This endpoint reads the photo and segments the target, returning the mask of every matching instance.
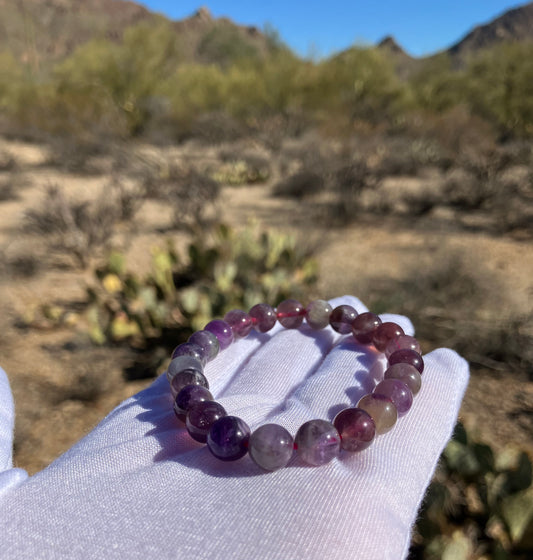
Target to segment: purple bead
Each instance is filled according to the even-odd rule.
[[[329,325],[329,318],[332,311],[332,307],[326,300],[314,300],[306,306],[306,320],[311,328],[317,330],[325,328]]]
[[[170,383],[175,375],[180,372],[187,369],[192,369],[201,373],[203,373],[203,366],[200,360],[197,359],[190,356],[180,356],[175,358],[170,362],[166,372],[167,378]]]
[[[272,329],[276,322],[276,312],[270,305],[263,303],[254,305],[250,310],[249,314],[252,319],[253,327],[256,331],[264,333]]]
[[[200,385],[190,384],[192,385],[187,385],[180,390],[176,397],[174,404],[174,411],[176,415],[182,422],[186,422],[186,416],[188,411],[193,404],[206,401],[213,401],[213,396],[208,389]]]
[[[295,329],[300,327],[303,321],[305,314],[305,309],[299,301],[292,299],[283,300],[277,307],[276,314],[278,320],[282,326],[288,329]]]
[[[424,364],[422,356],[417,352],[413,350],[409,349],[401,349],[403,350],[398,350],[390,355],[388,359],[389,365],[391,366],[398,363],[405,363],[409,364],[413,366],[422,374],[424,368]]]
[[[218,319],[210,322],[205,326],[204,330],[208,331],[214,334],[217,338],[219,342],[221,351],[225,349],[232,343],[234,338],[232,329],[225,321]]]
[[[204,350],[199,345],[190,342],[186,342],[179,345],[175,348],[171,356],[172,360],[173,359],[180,356],[190,356],[197,359],[204,365],[206,364],[207,360]]]
[[[209,387],[208,381],[201,371],[190,368],[191,369],[186,369],[176,373],[172,379],[170,385],[172,396],[175,398],[177,394],[181,391],[181,389],[187,385],[200,385],[208,389]]]
[[[352,332],[352,323],[357,316],[357,312],[351,305],[341,305],[332,310],[330,317],[330,324],[335,331],[341,334],[347,334]]]
[[[391,366],[385,371],[384,376],[385,379],[398,379],[406,384],[415,396],[420,391],[421,385],[421,375],[415,367],[405,363],[398,363]]]
[[[196,344],[202,348],[207,361],[209,361],[216,357],[220,349],[220,345],[216,336],[212,332],[201,330],[194,333],[189,337],[188,342]]]
[[[341,438],[341,448],[350,452],[357,452],[366,449],[373,441],[376,434],[376,428],[373,420],[367,412],[359,408],[352,407],[343,410],[336,415],[333,423]]]
[[[285,428],[277,424],[264,424],[254,431],[249,439],[248,451],[253,461],[262,468],[268,471],[272,471],[286,466],[292,455],[294,443],[292,436]]]
[[[250,429],[246,423],[240,418],[233,416],[224,416],[213,423],[207,437],[207,445],[212,454],[219,459],[225,461],[232,461],[237,460],[244,456],[247,452],[250,435]]]
[[[241,310],[231,310],[224,316],[224,320],[229,324],[233,332],[235,338],[244,338],[249,334],[253,327],[252,319],[249,314]]]
[[[377,384],[373,392],[376,395],[382,395],[390,399],[396,408],[399,416],[402,416],[408,412],[412,405],[413,399],[413,395],[407,384],[397,379],[385,379]]]
[[[212,401],[202,401],[191,405],[187,413],[186,420],[186,427],[189,434],[193,439],[201,443],[206,443],[208,434],[214,422],[227,415],[224,408],[218,402]]]
[[[322,465],[328,463],[338,455],[340,450],[340,437],[335,427],[330,423],[324,420],[316,419],[307,422],[300,427],[295,438],[295,447],[299,456],[307,463],[316,466]]]
[[[357,342],[364,344],[368,344],[372,343],[374,334],[378,326],[382,324],[381,318],[373,313],[369,312],[364,312],[356,317],[352,323],[352,333]]]
[[[379,352],[384,352],[386,348],[390,341],[400,336],[405,334],[403,330],[400,326],[395,323],[391,322],[385,322],[378,326],[374,332],[373,341],[374,345]]]
[[[393,353],[398,350],[405,349],[410,349],[415,351],[420,354],[421,352],[420,344],[418,342],[414,337],[407,335],[402,335],[390,341],[387,346],[385,350],[385,356],[388,358]]]

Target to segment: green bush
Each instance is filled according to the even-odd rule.
[[[456,428],[454,436],[445,449],[435,476],[428,490],[416,527],[410,558],[464,560],[490,558],[497,560],[528,558],[533,551],[533,503],[532,462],[526,452],[514,448],[498,453],[487,444],[478,442],[468,434],[460,422]]]

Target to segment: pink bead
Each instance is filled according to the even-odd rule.
[[[420,391],[421,385],[421,376],[417,369],[411,365],[406,363],[398,363],[389,367],[384,374],[384,379],[397,379],[405,383],[410,389],[414,396]]]
[[[390,399],[398,411],[398,416],[400,417],[407,413],[410,408],[411,408],[413,400],[413,395],[407,384],[397,379],[385,379],[377,384],[373,392],[376,395],[382,395]]]
[[[401,349],[403,350],[398,350],[389,356],[388,361],[391,366],[398,363],[406,363],[411,365],[417,369],[421,375],[424,369],[424,362],[422,356],[417,352],[413,350],[409,349]]]
[[[340,305],[334,309],[330,315],[330,324],[333,329],[341,334],[347,334],[352,332],[352,323],[357,316],[357,312],[351,305]]]
[[[249,334],[253,327],[252,319],[249,314],[241,310],[231,310],[224,316],[224,320],[229,324],[233,332],[235,338],[244,338]]]
[[[254,305],[250,310],[249,314],[252,319],[253,328],[257,331],[263,333],[272,329],[276,322],[276,312],[270,305],[263,303]]]
[[[341,438],[341,448],[350,452],[357,452],[368,448],[374,439],[376,432],[374,421],[366,411],[358,408],[347,408],[338,413],[334,419],[333,423]]]
[[[364,312],[356,317],[352,323],[352,333],[357,342],[364,344],[368,344],[372,343],[374,334],[378,326],[382,324],[381,318],[373,313],[369,312]]]
[[[281,302],[278,306],[276,312],[277,318],[282,326],[288,329],[292,329],[300,327],[303,321],[305,314],[305,308],[298,300],[288,299]]]
[[[415,351],[420,354],[421,352],[420,344],[418,342],[414,337],[404,334],[390,341],[387,345],[385,352],[385,356],[388,358],[393,353],[398,350],[405,349],[410,349]]]
[[[403,330],[400,326],[395,323],[391,322],[385,322],[377,327],[373,337],[373,341],[374,345],[379,352],[384,352],[386,348],[390,341],[400,336],[405,334]]]

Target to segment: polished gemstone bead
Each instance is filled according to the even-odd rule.
[[[357,312],[351,305],[340,305],[331,312],[329,321],[333,329],[341,334],[347,334],[352,332],[352,323],[357,316]]]
[[[285,466],[292,456],[294,443],[292,436],[285,428],[277,424],[272,423],[263,425],[256,429],[252,434],[249,441],[248,450],[249,454],[254,462],[262,468],[268,471],[276,470]]]
[[[401,349],[403,350],[398,350],[390,355],[388,359],[389,365],[393,365],[399,363],[406,363],[411,365],[414,367],[422,374],[424,367],[424,362],[422,356],[417,352],[413,350],[409,349]]]
[[[397,379],[385,379],[377,384],[373,392],[376,395],[382,395],[390,399],[396,408],[399,416],[400,417],[407,413],[410,408],[411,408],[413,400],[413,394],[406,383]]]
[[[235,416],[224,416],[213,423],[207,437],[207,445],[212,454],[219,459],[225,461],[232,461],[237,460],[244,456],[247,452],[250,435],[250,429],[246,423],[241,419]]]
[[[405,363],[398,363],[391,366],[385,371],[384,376],[385,379],[397,379],[404,382],[409,388],[414,396],[420,391],[421,385],[421,376],[417,369],[413,366]]]
[[[385,322],[378,326],[374,332],[373,341],[375,348],[383,353],[390,341],[404,334],[405,334],[403,330],[400,326],[395,323],[391,322]]]
[[[220,349],[220,345],[216,336],[211,332],[204,330],[194,332],[187,341],[196,344],[203,349],[206,360],[209,361],[216,357]]]
[[[288,329],[294,329],[300,327],[303,321],[305,314],[305,309],[301,303],[293,299],[288,299],[283,301],[277,306],[276,315],[278,320],[282,326]]]
[[[179,345],[175,348],[171,356],[172,360],[173,359],[180,356],[190,356],[197,359],[204,365],[206,364],[207,360],[204,350],[199,345],[190,342],[186,342]]]
[[[224,320],[229,324],[233,332],[235,338],[242,338],[247,336],[251,331],[253,326],[252,319],[249,314],[241,310],[231,310],[224,316]]]
[[[397,420],[398,414],[396,408],[393,404],[390,399],[381,395],[369,394],[361,398],[357,405],[357,407],[366,411],[372,418],[375,424],[377,434],[383,434],[391,430]]]
[[[421,352],[420,344],[418,342],[414,337],[407,335],[402,335],[398,337],[393,339],[388,343],[384,353],[387,358],[393,353],[398,350],[405,349],[410,349],[415,351],[420,354]]]
[[[233,342],[234,338],[233,332],[230,326],[224,320],[217,319],[210,322],[206,325],[204,329],[214,334],[217,338],[219,342],[220,348],[222,350],[226,349]]]
[[[329,325],[329,318],[333,308],[326,300],[313,300],[306,308],[306,320],[310,327],[316,330],[323,329]]]
[[[376,314],[369,312],[364,312],[357,316],[352,323],[352,332],[355,339],[362,344],[368,344],[372,343],[374,334],[378,326],[382,324],[381,319]]]
[[[331,423],[321,419],[315,419],[307,422],[300,427],[295,438],[295,447],[299,456],[306,463],[317,466],[328,463],[338,455],[340,450],[340,436],[337,430]]]
[[[166,372],[167,378],[170,383],[174,376],[181,371],[188,369],[192,369],[203,373],[203,366],[201,361],[197,359],[190,356],[180,356],[175,358],[170,362]]]
[[[202,372],[191,368],[192,369],[186,369],[179,372],[172,378],[170,385],[171,392],[174,399],[181,389],[187,385],[200,385],[208,389],[209,385],[207,379]]]
[[[276,312],[270,305],[263,303],[254,305],[250,310],[249,313],[252,319],[253,327],[256,331],[264,333],[272,329],[276,322]]]
[[[206,443],[208,434],[214,422],[227,415],[225,409],[218,402],[212,401],[203,401],[191,405],[186,416],[186,427],[189,434],[192,438],[201,443]]]
[[[213,396],[208,389],[201,385],[190,384],[192,385],[187,385],[180,390],[176,397],[174,404],[174,411],[177,417],[183,422],[185,422],[187,413],[191,406],[196,403],[206,401],[213,401]]]
[[[351,407],[353,408],[347,408],[339,412],[334,419],[333,424],[337,430],[341,438],[341,448],[350,452],[357,452],[368,448],[374,439],[376,432],[376,428],[373,420],[367,412],[359,408]]]

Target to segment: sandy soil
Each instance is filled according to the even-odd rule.
[[[121,351],[91,347],[85,340],[76,324],[62,330],[45,328],[21,328],[22,321],[33,318],[42,302],[63,302],[75,307],[82,302],[89,275],[73,268],[61,257],[49,252],[46,241],[21,230],[26,209],[38,207],[46,185],[57,184],[75,198],[91,196],[105,185],[106,176],[75,176],[48,166],[46,151],[41,147],[3,141],[0,150],[11,153],[16,162],[15,170],[0,172],[0,180],[16,176],[18,187],[15,199],[0,202],[0,255],[5,266],[0,281],[0,363],[10,378],[16,404],[16,464],[33,472],[39,471],[86,433],[109,411],[122,400],[145,386],[149,381],[125,382],[121,373],[128,359]],[[396,219],[369,220],[341,229],[328,229],[316,218],[312,206],[271,197],[269,185],[224,188],[217,211],[222,219],[234,224],[243,224],[251,218],[257,218],[263,226],[290,231],[317,245],[320,270],[319,293],[327,298],[347,293],[358,295],[364,302],[372,299],[372,286],[376,278],[402,279],[448,253],[459,253],[475,262],[481,262],[498,280],[502,293],[490,305],[507,313],[514,311],[533,312],[533,252],[531,243],[507,237],[495,237],[479,232],[455,231],[443,222],[410,223]],[[499,371],[475,370],[461,412],[462,418],[496,446],[512,443],[533,445],[533,382],[522,374],[512,381]],[[151,202],[142,207],[134,234],[120,246],[127,251],[129,262],[140,268],[147,264],[150,247],[163,241],[160,229],[166,214],[161,205]],[[37,257],[37,273],[24,279],[16,275],[8,265],[25,254]],[[180,245],[184,240],[184,234],[172,234]]]

